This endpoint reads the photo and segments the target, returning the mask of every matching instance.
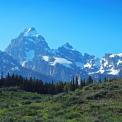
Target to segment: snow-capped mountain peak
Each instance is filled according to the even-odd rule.
[[[36,29],[32,27],[33,28],[28,28],[24,30],[24,32],[20,34],[17,38],[12,40],[10,45],[6,48],[6,53],[13,57],[23,68],[26,68],[35,72],[53,77],[56,79],[62,80],[64,81],[69,80],[74,76],[78,74],[81,75],[82,78],[86,78],[88,75],[92,75],[94,77],[99,77],[99,75],[106,76],[119,76],[122,71],[122,53],[116,54],[105,54],[105,56],[104,57],[100,59],[95,57],[94,55],[90,55],[86,53],[83,56],[81,52],[80,52],[76,50],[68,43],[66,43],[58,48],[59,49],[50,49],[47,42],[46,41],[36,30]]]
[[[27,37],[37,37],[41,36],[36,30],[34,27],[29,27],[31,28],[26,28],[23,33],[24,36]]]
[[[122,53],[118,53],[120,54],[112,54],[108,57],[112,58],[117,57],[122,57]]]
[[[33,28],[27,28],[21,33],[20,34],[17,38],[12,40],[8,47],[6,48],[6,52],[19,62],[20,64],[24,64],[23,66],[25,66],[25,62],[26,62],[26,64],[31,61],[32,63],[33,59],[34,59],[40,55],[44,55],[48,54],[48,53],[50,49],[47,43],[43,37],[39,34],[38,33],[35,28],[31,27]]]

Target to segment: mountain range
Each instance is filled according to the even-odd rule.
[[[25,77],[30,77],[41,79],[45,81],[58,80],[64,81],[68,81],[72,79],[74,75],[75,76],[77,75],[83,78],[87,78],[90,74],[94,79],[98,79],[106,77],[121,77],[122,75],[122,53],[116,54],[105,54],[102,58],[98,58],[93,55],[90,55],[86,53],[84,54],[74,49],[73,46],[68,43],[66,43],[58,48],[59,49],[51,49],[43,36],[38,33],[35,28],[31,27],[32,28],[26,28],[22,33],[21,32],[17,38],[11,40],[11,42],[5,50],[4,52],[0,51],[0,72],[6,75],[8,72],[12,74],[13,73],[19,74]]]

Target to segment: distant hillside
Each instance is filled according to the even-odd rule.
[[[40,95],[36,93],[25,92],[20,90],[16,88],[1,88],[0,91],[0,121],[3,122],[122,122],[122,79],[118,80],[114,80],[110,82],[107,82],[100,84],[86,86],[81,89],[78,89],[72,92],[59,94],[57,95]]]

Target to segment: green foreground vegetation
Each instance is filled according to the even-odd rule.
[[[111,82],[107,82],[99,84],[93,84],[77,89],[74,91],[72,91],[55,95],[43,95],[35,93],[27,92],[20,90],[19,89],[15,87],[1,88],[0,91],[0,122],[122,122],[122,79],[118,80],[112,80]]]

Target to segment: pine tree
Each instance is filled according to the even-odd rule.
[[[93,80],[91,76],[89,76],[87,80],[87,84],[92,84],[93,82]]]

